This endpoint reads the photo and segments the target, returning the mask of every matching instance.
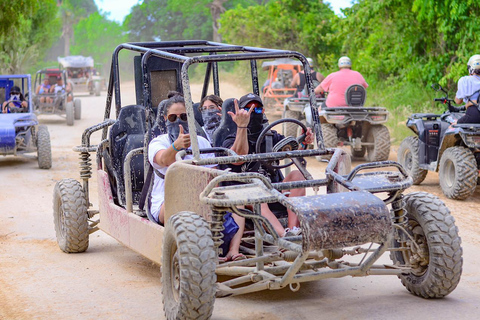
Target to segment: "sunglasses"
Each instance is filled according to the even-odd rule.
[[[253,112],[257,114],[261,114],[263,111],[263,106],[260,105],[255,103],[249,103],[243,108],[248,111],[249,110],[250,110],[253,106],[254,110]]]
[[[168,121],[171,122],[175,122],[177,119],[178,116],[182,121],[187,121],[187,114],[185,113],[183,113],[179,115],[175,114],[171,114],[167,116]]]

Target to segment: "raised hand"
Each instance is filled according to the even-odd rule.
[[[304,140],[304,144],[306,144],[306,145],[310,144],[314,142],[314,138],[312,129],[309,126],[307,129],[306,136]]]
[[[178,136],[174,143],[174,147],[179,150],[182,149],[186,149],[190,147],[191,145],[190,135],[187,133],[186,135],[184,132],[183,126],[181,125],[179,125],[179,129],[180,131]]]
[[[238,100],[236,98],[234,101],[235,109],[235,113],[234,113],[230,111],[228,113],[232,118],[232,120],[236,123],[237,127],[242,127],[244,128],[248,126],[250,119],[250,115],[254,109],[255,108],[250,108],[248,112],[244,109],[240,109],[238,104]]]

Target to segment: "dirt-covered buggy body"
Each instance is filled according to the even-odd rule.
[[[89,92],[89,94],[99,96],[104,82],[104,78],[98,72],[95,67],[94,61],[92,57],[76,56],[57,57],[57,59],[61,68],[66,70],[68,75],[68,80],[70,83],[74,92]]]
[[[72,179],[65,179],[57,183],[54,193],[54,213],[57,237],[61,249],[67,252],[82,252],[88,248],[88,235],[99,228],[148,258],[162,265],[162,287],[164,307],[167,319],[207,319],[211,317],[215,297],[224,297],[263,290],[277,290],[288,286],[295,292],[302,282],[343,276],[398,275],[410,292],[429,298],[445,296],[455,288],[460,278],[462,262],[461,242],[449,211],[439,199],[425,193],[401,194],[413,182],[396,162],[387,161],[361,165],[350,171],[350,158],[342,149],[324,148],[307,59],[298,52],[239,46],[202,41],[173,41],[149,43],[129,43],[118,46],[113,55],[104,121],[86,130],[82,137],[82,145],[75,148],[82,156],[80,175],[84,184]],[[155,108],[166,96],[169,90],[182,91],[185,97],[189,128],[197,127],[188,71],[193,65],[206,63],[205,81],[201,97],[205,96],[212,80],[215,94],[220,95],[218,64],[227,61],[245,61],[251,70],[252,92],[259,94],[256,60],[292,57],[300,61],[306,70],[313,124],[318,147],[308,150],[281,149],[273,153],[238,155],[224,148],[199,150],[196,130],[191,130],[193,160],[182,160],[185,150],[178,153],[176,162],[169,166],[165,178],[165,226],[158,225],[152,218],[141,191],[151,189],[151,168],[145,158],[149,142],[154,134],[166,132],[161,115],[157,117]],[[217,257],[222,240],[223,220],[228,211],[252,220],[254,230],[243,239],[255,244],[245,260],[220,264]],[[226,164],[258,160],[266,162],[279,161],[289,158],[305,176],[305,181],[272,183],[259,173],[235,173],[203,166],[210,164]],[[278,202],[294,211],[299,217],[302,236],[280,237],[260,212],[260,204]],[[137,105],[123,106],[121,102],[118,54],[122,49],[139,53],[134,59]],[[325,178],[313,178],[299,158],[331,155]],[[95,152],[96,157],[99,200],[99,210],[89,209],[88,181],[91,176],[90,155]],[[307,188],[314,193],[304,197],[287,198],[281,191],[294,188]],[[374,264],[384,252],[389,250],[394,263],[390,265]],[[96,131],[102,131],[101,143],[92,145],[90,137]],[[216,152],[216,158],[200,159],[202,152]],[[344,260],[348,255],[362,257],[361,261],[349,262]],[[221,112],[233,104],[233,99],[226,99]],[[115,92],[115,120],[110,118]],[[232,186],[223,186],[223,181],[244,183]],[[228,280],[217,281],[216,275],[229,276]],[[320,187],[327,194],[316,194]],[[376,172],[366,172],[365,169],[380,169]],[[226,135],[222,132],[213,139]],[[269,125],[263,133],[268,133]]]

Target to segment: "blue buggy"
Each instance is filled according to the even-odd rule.
[[[27,74],[25,75],[0,75],[0,98],[3,107],[4,101],[12,101],[12,93],[15,86],[21,90],[20,95],[24,98],[27,103],[26,107],[19,107],[5,108],[5,112],[0,113],[0,155],[16,155],[28,153],[37,152],[39,169],[50,169],[52,164],[50,138],[47,127],[39,124],[36,116],[33,112],[33,106],[31,96],[31,76]]]

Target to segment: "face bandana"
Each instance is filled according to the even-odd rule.
[[[170,141],[170,143],[173,143],[178,137],[180,132],[180,128],[179,125],[182,125],[185,134],[189,133],[188,125],[188,121],[182,121],[178,116],[176,120],[177,121],[171,122],[167,120],[166,123],[167,131]]]
[[[263,124],[262,126],[263,120],[263,113],[258,114],[253,112],[250,116],[250,120],[248,126],[248,133],[249,139],[252,138],[256,140],[256,139],[259,135],[263,129]]]
[[[220,124],[221,116],[217,114],[220,111],[216,110],[203,110],[202,112],[202,116],[205,130],[210,137],[214,136],[213,135],[213,134]]]
[[[18,94],[14,95],[11,95],[11,100],[20,100],[20,95]]]

